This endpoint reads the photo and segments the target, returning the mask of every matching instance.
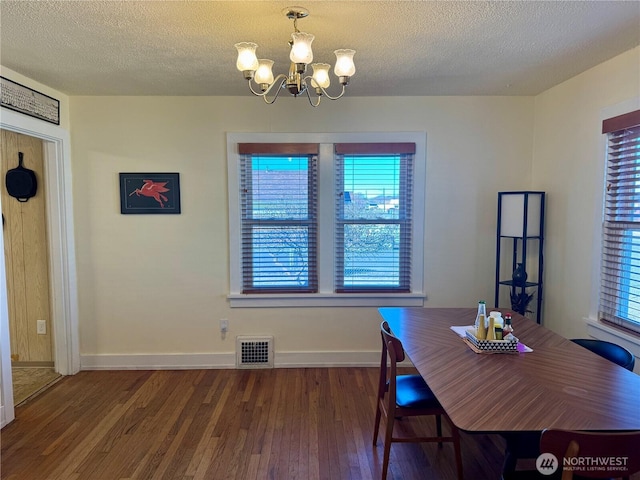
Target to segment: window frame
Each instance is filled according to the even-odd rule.
[[[334,227],[336,227],[335,250],[334,288],[337,293],[403,293],[411,291],[411,232],[413,204],[413,176],[415,156],[415,143],[371,144],[346,143],[348,144],[336,144],[334,160],[336,169],[336,178],[334,198],[335,206]],[[344,233],[347,228],[365,225],[397,226],[399,238],[397,257],[398,265],[398,285],[364,284],[346,284],[344,275],[347,255]],[[365,164],[361,162],[370,162],[372,158],[394,157],[398,163],[398,177],[399,185],[409,185],[410,188],[399,189],[398,217],[388,218],[375,218],[351,217],[345,214],[345,200],[342,194],[347,189],[345,182],[347,165],[357,168],[360,176],[363,172],[358,169]],[[366,177],[372,168],[371,164],[366,164]]]
[[[240,171],[241,229],[243,241],[243,293],[258,293],[263,295],[270,293],[312,293],[317,291],[317,207],[318,203],[317,180],[318,144],[254,144],[240,143],[239,148],[240,157],[238,167]],[[265,161],[270,157],[282,158],[288,156],[305,159],[306,165],[307,205],[305,218],[263,218],[264,211],[258,206],[258,217],[254,217],[254,189],[248,187],[247,183],[251,184],[256,173],[253,169],[253,161],[257,158]],[[303,286],[281,286],[271,285],[259,286],[254,284],[256,264],[252,261],[246,262],[246,256],[253,257],[254,237],[256,229],[278,229],[279,227],[300,228],[306,231],[308,239],[307,244],[307,284]],[[286,191],[280,194],[285,196],[291,193],[291,184],[286,184]]]
[[[627,112],[603,119],[602,131],[605,148],[605,170],[603,190],[603,204],[601,231],[600,256],[600,268],[599,275],[597,317],[600,321],[618,328],[622,328],[630,334],[636,337],[640,336],[640,324],[628,317],[630,287],[628,258],[631,251],[631,232],[639,231],[632,226],[638,222],[620,220],[618,217],[611,219],[606,207],[611,204],[613,199],[608,193],[610,179],[609,175],[611,170],[610,136],[631,127],[637,129],[640,122],[640,110],[636,109]],[[617,258],[621,258],[618,264],[619,275],[615,284],[611,282],[615,268],[609,265]],[[615,296],[620,302],[613,302],[603,297],[611,297],[604,292],[613,288]],[[615,237],[617,233],[621,236],[620,240],[607,241],[607,235]],[[640,165],[634,171],[640,170]],[[614,253],[620,251],[620,256]],[[622,195],[622,200],[627,199]],[[640,159],[636,164],[640,164]]]
[[[227,133],[227,153],[229,212],[229,291],[228,298],[231,307],[299,307],[322,306],[423,306],[425,298],[423,274],[424,270],[424,213],[426,178],[426,134],[422,132],[314,133],[234,133]],[[334,284],[335,248],[334,194],[335,180],[334,145],[340,143],[416,143],[413,172],[413,199],[414,211],[411,241],[412,252],[411,267],[411,292],[400,293],[394,292],[336,293]],[[319,197],[318,212],[318,292],[312,293],[242,293],[242,239],[240,218],[239,163],[241,154],[238,145],[245,143],[283,143],[318,144],[318,193]]]

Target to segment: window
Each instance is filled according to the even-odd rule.
[[[240,178],[243,293],[317,292],[317,251],[316,247],[317,215],[317,145],[275,144],[240,144]]]
[[[230,134],[228,138],[229,158],[230,244],[231,306],[412,305],[422,305],[424,300],[422,289],[423,253],[423,219],[413,218],[414,202],[424,202],[424,137],[417,134],[383,134],[382,142],[379,134]],[[401,141],[386,141],[389,137],[398,137]],[[423,161],[415,161],[420,154]]]
[[[602,248],[602,264],[599,315],[601,319],[640,333],[640,110],[606,120],[603,123],[603,133],[607,134],[607,166]]]
[[[400,292],[410,292],[411,227],[413,158],[416,144],[337,144],[336,149],[336,212],[335,216],[336,236],[336,259],[335,284],[337,292],[371,292],[375,291]]]

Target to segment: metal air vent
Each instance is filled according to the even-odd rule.
[[[273,336],[238,336],[236,339],[236,364],[237,368],[273,368],[274,364],[273,359]]]

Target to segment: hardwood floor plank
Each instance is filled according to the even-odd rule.
[[[82,372],[72,377],[66,377],[40,396],[16,409],[16,420],[1,431],[1,480],[167,480],[171,479],[190,480],[376,480],[381,476],[382,440],[374,448],[372,442],[377,368],[311,368],[307,369]],[[388,480],[451,479],[456,478],[453,447],[446,443],[441,449],[434,444],[395,444],[391,450]],[[504,441],[497,435],[473,435],[462,433],[461,438],[465,477],[472,480],[499,479]],[[433,418],[407,418],[396,422],[398,428],[430,435],[436,430]]]
[[[217,450],[211,448],[213,444],[217,444],[218,438],[214,437],[213,433],[224,410],[229,395],[231,391],[229,384],[229,375],[225,372],[220,372],[220,375],[208,375],[209,378],[213,377],[213,381],[206,383],[201,387],[206,388],[206,394],[197,414],[198,422],[196,425],[204,427],[199,434],[194,431],[194,436],[198,441],[193,454],[186,471],[186,475],[202,478],[201,476],[205,474]],[[207,412],[212,410],[209,418],[207,418]],[[206,463],[205,456],[209,459]]]
[[[207,477],[207,472],[209,465],[211,465],[217,449],[218,438],[210,438],[204,451],[199,464],[193,476],[193,480],[205,480]],[[143,476],[138,478],[144,478]]]
[[[269,463],[273,460],[272,451],[274,443],[274,436],[276,428],[276,417],[278,409],[278,401],[274,401],[272,395],[269,399],[265,399],[266,413],[266,420],[264,436],[264,444],[260,450],[261,456],[258,468],[257,479],[264,479],[273,478],[269,473],[274,467]],[[280,378],[274,373],[268,376],[268,381],[272,383],[274,392],[279,392],[283,391]]]
[[[307,430],[306,420],[306,394],[303,387],[306,377],[306,371],[303,375],[290,378],[290,392],[292,393],[290,401],[293,405],[293,421],[286,421],[286,428],[289,438],[288,443],[294,447],[290,451],[287,473],[287,478],[307,478],[306,467],[309,459],[304,457],[308,450],[308,445],[304,445],[303,438],[301,432]],[[287,410],[284,415],[287,415]]]
[[[308,469],[308,476],[309,480],[320,480],[319,460],[320,462],[318,441],[319,435],[319,389],[315,387],[320,383],[319,371],[315,369],[309,371],[308,396],[308,429],[307,434],[309,449],[307,457],[309,462]]]

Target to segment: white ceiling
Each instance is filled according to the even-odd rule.
[[[334,62],[333,49],[354,47],[357,71],[347,91],[352,96],[398,95],[534,95],[640,44],[640,1],[321,1],[317,0],[271,1],[120,1],[108,0],[48,1],[0,0],[0,64],[69,95],[249,95],[241,73],[236,70],[234,42],[251,41],[258,43],[258,57],[275,59],[274,73],[288,70],[288,41],[294,25],[281,12],[284,7],[299,4],[310,11],[310,17],[297,21],[300,30],[315,34],[314,61]]]

